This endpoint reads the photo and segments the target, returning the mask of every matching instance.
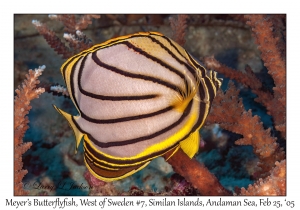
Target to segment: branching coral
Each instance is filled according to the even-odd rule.
[[[257,95],[256,101],[265,106],[274,123],[274,127],[281,135],[271,133],[270,128],[265,129],[259,117],[253,115],[251,110],[247,111],[244,107],[243,102],[239,97],[239,91],[231,82],[225,92],[219,91],[214,101],[207,120],[207,124],[218,123],[224,129],[244,136],[235,143],[239,145],[252,145],[254,154],[260,159],[258,164],[260,171],[256,172],[257,182],[246,189],[242,188],[237,195],[286,195],[285,182],[286,176],[285,169],[286,165],[284,149],[279,146],[279,142],[286,137],[286,89],[285,38],[285,15],[240,15],[232,16],[236,21],[233,25],[224,23],[232,23],[232,19],[224,19],[220,18],[215,21],[209,18],[217,18],[207,15],[202,16],[192,15],[179,15],[171,17],[170,22],[173,33],[173,39],[183,46],[185,42],[185,35],[189,25],[195,22],[205,25],[212,25],[236,27],[243,27],[244,30],[251,29],[261,52],[261,57],[270,74],[274,81],[273,91],[266,89],[262,81],[255,75],[250,66],[245,67],[245,73],[226,66],[211,56],[204,59],[204,63],[208,69],[213,69],[243,85]],[[70,15],[51,15],[50,18],[58,20],[64,24],[65,36],[63,41],[44,24],[37,21],[33,22],[40,34],[44,36],[49,45],[59,54],[63,55],[64,58],[68,58],[78,52],[88,48],[92,45],[90,41],[81,31],[91,24],[91,20],[101,16],[87,15],[80,16]],[[187,183],[196,188],[193,195],[228,195],[232,194],[220,184],[215,175],[209,172],[205,166],[194,159],[190,159],[179,151],[166,161],[172,165],[173,169],[187,180],[183,183]],[[175,188],[161,193],[147,192],[134,187],[127,192],[117,192],[111,183],[100,183],[89,174],[84,175],[90,184],[97,187],[90,191],[90,195],[110,195],[114,194],[129,195],[186,195],[182,190],[177,194]],[[21,189],[21,181],[26,171],[22,170],[22,165],[18,165],[19,174],[17,185]],[[57,85],[57,88],[45,91],[67,93],[63,87]],[[21,144],[23,148],[18,150],[23,152],[30,147],[31,143]],[[134,23],[142,16],[130,17]],[[182,189],[181,180],[173,184]],[[118,14],[113,17],[118,20]]]
[[[246,73],[233,69],[217,61],[214,57],[215,56],[208,56],[204,58],[204,62],[207,68],[216,70],[219,73],[223,74],[227,77],[231,79],[233,79],[242,84],[243,84],[253,90],[259,90],[262,88],[262,84],[260,80],[256,77],[252,70],[250,66],[246,66],[245,71],[247,72]]]
[[[197,189],[198,189],[201,194],[204,195],[230,195],[232,194],[221,185],[216,177],[212,174],[209,171],[204,165],[205,164],[200,163],[194,159],[190,159],[180,148],[172,157],[167,160],[167,162],[171,164],[175,172],[179,173],[181,175]],[[170,155],[166,153],[165,158],[169,156]]]
[[[55,51],[58,54],[63,55],[63,58],[68,58],[73,55],[72,54],[70,51],[70,49],[64,45],[56,35],[54,31],[49,30],[46,25],[36,20],[33,20],[32,23],[36,28],[40,34],[44,36],[45,39],[48,43]]]
[[[251,185],[246,189],[242,187],[240,195],[247,196],[251,195],[260,196],[275,196],[286,195],[286,160],[282,160],[281,162],[277,162],[275,163],[276,167],[271,170],[271,175],[264,179],[259,179],[255,184]]]
[[[276,142],[276,138],[272,137],[270,134],[270,129],[265,130],[258,116],[252,116],[252,110],[246,111],[243,105],[242,100],[238,98],[239,92],[232,83],[229,83],[229,87],[225,94],[221,91],[218,91],[217,97],[214,100],[211,110],[211,112],[207,119],[207,123],[218,123],[223,128],[230,131],[243,135],[243,138],[236,141],[236,144],[241,145],[252,145],[254,153],[260,158],[261,175],[265,176],[271,169],[276,161],[279,161],[285,158],[285,154]]]
[[[278,19],[281,19],[281,17],[278,18],[265,15],[245,15],[245,19],[250,20],[246,22],[251,27],[259,49],[261,52],[261,57],[263,61],[274,81],[275,87],[273,88],[274,94],[262,89],[262,84],[253,73],[250,67],[246,67],[246,74],[240,72],[230,68],[220,63],[212,57],[205,57],[205,63],[208,68],[214,69],[228,77],[247,86],[258,96],[255,100],[263,105],[267,108],[268,112],[273,118],[276,130],[280,131],[284,139],[286,136],[286,75],[285,52],[285,36],[282,37],[282,32],[279,31],[283,28],[282,24],[274,25],[273,21],[281,23]]]
[[[81,30],[85,29],[88,25],[92,23],[92,18],[100,18],[100,15],[85,15],[81,16],[80,20],[76,21],[75,15],[49,15],[49,18],[59,20],[64,24],[66,33],[64,35],[65,40],[69,43],[69,48],[64,44],[56,34],[55,32],[51,30],[44,24],[34,19],[32,22],[40,34],[44,36],[45,39],[52,48],[59,54],[63,55],[63,58],[68,58],[77,53],[83,50],[90,48],[92,45],[92,43]]]
[[[273,117],[275,129],[281,132],[281,134],[285,139],[286,125],[286,121],[285,117],[286,109],[286,91],[285,87],[286,75],[285,57],[281,57],[285,50],[281,37],[275,37],[276,30],[276,26],[272,23],[272,18],[262,15],[246,15],[245,18],[250,20],[246,23],[251,26],[253,32],[260,49],[262,53],[261,57],[274,81],[275,85],[273,94],[263,89],[262,84],[248,67],[246,67],[246,74],[241,73],[221,64],[212,57],[208,57],[204,60],[207,67],[214,69],[228,77],[249,87],[258,97],[255,101],[259,102],[267,108],[269,114]],[[259,173],[261,178],[268,176],[271,170],[278,161],[285,159],[285,154],[283,150],[276,141],[278,139],[270,135],[270,128],[265,131],[258,116],[252,116],[251,110],[247,111],[245,110],[241,99],[238,99],[239,92],[231,83],[225,94],[220,91],[215,99],[209,116],[207,120],[210,123],[218,123],[225,129],[237,133],[242,134],[243,138],[235,142],[239,145],[252,145],[254,153],[259,157],[260,161],[257,165],[262,169]],[[249,191],[243,190],[242,194],[253,195],[266,195],[270,194],[281,195],[285,195],[285,189],[280,188],[276,193],[267,191],[265,185],[256,183],[255,187],[249,187]],[[271,183],[274,176],[272,174],[268,179],[267,183]],[[286,166],[281,163],[281,168]]]
[[[14,101],[14,169],[15,173],[14,174],[14,195],[25,195],[29,193],[23,189],[22,178],[27,174],[27,170],[21,169],[23,168],[22,155],[31,147],[32,143],[28,142],[24,143],[23,140],[26,130],[30,127],[28,126],[29,120],[27,116],[26,116],[29,112],[31,108],[30,101],[34,99],[40,97],[38,96],[44,92],[43,88],[36,88],[36,86],[39,82],[38,78],[42,73],[46,66],[42,66],[37,69],[33,70],[29,70],[29,72],[26,76],[26,78],[22,85],[16,89],[16,94]]]
[[[65,46],[63,42],[56,36],[55,32],[49,29],[48,28],[46,25],[36,20],[33,20],[32,23],[36,28],[41,35],[43,35],[48,44],[59,54],[63,55],[63,58],[68,58],[73,55],[72,54],[69,48]]]
[[[187,23],[188,15],[187,15],[181,14],[183,15],[178,15],[175,17],[170,17],[170,24],[173,31],[173,37],[172,37],[176,42],[182,46],[185,44],[185,31],[187,27]]]
[[[52,93],[53,95],[60,96],[64,96],[66,98],[70,98],[69,93],[66,87],[63,86],[58,84],[51,85],[49,84],[40,84],[39,86],[43,87],[45,90],[45,92]]]
[[[49,15],[49,18],[58,20],[62,22],[65,28],[65,31],[69,33],[73,33],[74,34],[77,30],[81,30],[80,31],[87,28],[88,26],[88,25],[92,24],[92,19],[97,19],[101,17],[100,15],[96,15],[90,14],[80,16],[80,18],[77,22],[75,15],[69,14],[67,15]]]
[[[253,35],[255,36],[258,47],[261,52],[261,57],[264,62],[264,65],[268,68],[268,72],[272,77],[276,86],[273,89],[274,92],[272,100],[268,100],[268,98],[259,97],[258,101],[265,105],[271,116],[273,116],[275,127],[281,134],[285,139],[286,135],[286,61],[284,56],[285,54],[285,45],[283,44],[284,40],[277,34],[280,34],[280,25],[273,25],[275,18],[271,18],[266,15],[246,15],[245,18],[248,19],[247,24],[252,27]]]

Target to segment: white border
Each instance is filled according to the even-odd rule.
[[[289,200],[294,200],[298,209],[300,204],[296,198],[299,187],[299,182],[297,179],[299,175],[299,140],[296,133],[299,129],[299,94],[298,90],[299,78],[299,31],[299,15],[296,4],[286,1],[264,1],[260,0],[244,1],[224,1],[220,0],[214,1],[163,1],[159,0],[143,1],[98,1],[61,1],[57,2],[53,1],[36,1],[28,0],[26,1],[14,1],[6,2],[1,5],[1,24],[2,28],[1,37],[2,41],[1,56],[2,63],[1,70],[2,79],[0,88],[2,101],[1,102],[2,118],[0,127],[2,135],[1,150],[1,178],[0,190],[1,194],[0,203],[1,209],[9,209],[5,205],[5,199],[24,200],[28,199],[25,197],[13,197],[13,162],[12,158],[13,152],[13,98],[12,94],[13,82],[13,43],[14,39],[13,28],[13,15],[17,13],[66,13],[157,13],[220,13],[227,14],[230,13],[287,13],[287,120],[287,163],[288,167],[287,190],[287,197],[278,197],[280,201]],[[242,200],[246,197],[226,197],[225,200]],[[259,202],[259,197],[252,197]],[[149,198],[138,198],[132,198],[133,200]],[[203,197],[204,200],[210,197]],[[167,198],[169,199],[178,199],[177,198]],[[28,197],[30,199],[35,199],[32,197]],[[79,207],[75,209],[84,209]],[[129,209],[138,209],[139,207]],[[280,208],[283,209],[291,209],[289,208]],[[223,207],[222,209],[230,208]]]

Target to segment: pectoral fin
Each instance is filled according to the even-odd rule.
[[[193,133],[186,139],[180,142],[180,146],[183,151],[191,158],[197,153],[199,148],[200,138],[199,132],[198,130]]]
[[[76,117],[75,115],[75,117],[69,114],[58,108],[54,105],[53,105],[56,110],[67,119],[67,120],[75,135],[76,141],[75,155],[77,153],[78,147],[82,139],[82,138],[85,134],[81,132],[79,128],[78,128],[74,122],[74,120],[80,116]]]

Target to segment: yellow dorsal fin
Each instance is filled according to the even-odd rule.
[[[53,105],[56,110],[67,119],[67,120],[75,135],[76,141],[75,155],[77,153],[78,147],[82,139],[82,138],[85,134],[82,133],[77,127],[74,123],[72,119],[72,115],[69,114],[58,108],[54,105]],[[75,120],[79,118],[79,116],[74,116]]]
[[[197,153],[199,148],[200,138],[199,132],[198,130],[194,132],[193,132],[188,138],[180,142],[180,146],[183,151],[191,158]]]

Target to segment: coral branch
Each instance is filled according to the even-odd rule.
[[[236,141],[236,144],[241,145],[252,145],[254,153],[259,157],[261,162],[259,165],[262,170],[262,176],[266,176],[268,171],[270,171],[276,161],[279,161],[285,158],[285,154],[276,142],[276,138],[270,136],[270,129],[264,130],[261,122],[258,116],[252,116],[251,110],[245,111],[242,101],[243,100],[238,98],[239,91],[235,87],[231,81],[229,85],[229,87],[225,94],[220,90],[217,95],[212,105],[211,112],[208,116],[207,121],[209,123],[219,123],[221,127],[227,130],[243,135],[243,138]]]
[[[259,179],[255,184],[251,185],[246,189],[241,187],[241,191],[240,195],[247,196],[251,195],[252,196],[271,196],[269,195],[276,196],[285,196],[286,194],[286,160],[282,160],[281,162],[277,162],[275,163],[276,167],[272,169],[271,174],[270,176],[264,179]]]
[[[231,193],[222,186],[214,175],[210,173],[208,169],[201,163],[200,163],[194,159],[190,159],[180,148],[175,154],[168,159],[170,154],[168,152],[164,157],[168,163],[173,166],[174,171],[178,173],[182,176],[196,188],[197,188],[202,195],[231,195]]]
[[[49,18],[52,19],[56,19],[62,22],[65,28],[64,29],[65,32],[71,33],[75,33],[76,29],[75,30],[76,23],[76,19],[74,14],[68,14],[64,15],[49,15]]]
[[[75,27],[76,30],[80,30],[80,31],[87,28],[88,25],[92,24],[92,19],[98,19],[102,16],[98,15],[89,14],[87,15],[82,15],[80,19],[77,23]]]
[[[265,106],[268,110],[268,114],[272,116],[274,121],[275,129],[281,132],[283,138],[287,137],[286,136],[286,73],[285,56],[285,50],[284,37],[280,32],[284,26],[281,20],[281,16],[272,17],[265,15],[246,15],[244,19],[248,19],[247,24],[251,27],[259,48],[262,53],[261,57],[268,69],[268,73],[273,77],[275,83],[274,95],[267,91],[262,90],[262,84],[253,73],[250,67],[246,67],[246,74],[232,69],[220,63],[212,57],[205,57],[205,63],[208,68],[212,68],[228,77],[241,83],[252,89],[252,92],[259,96],[254,100]],[[276,27],[274,23],[280,23]]]
[[[274,26],[272,22],[268,16],[264,15],[246,15],[245,18],[248,19],[247,24],[252,27],[253,34],[255,37],[258,45],[258,49],[262,52],[261,57],[264,62],[264,65],[269,69],[269,73],[273,78],[277,89],[275,90],[280,92],[281,96],[285,96],[286,71],[285,57],[281,57],[280,49],[276,48],[279,44],[279,37],[273,37],[273,30]]]
[[[100,15],[85,15],[81,16],[81,18],[77,24],[75,15],[49,15],[49,19],[57,20],[61,21],[65,27],[64,29],[66,33],[64,35],[65,40],[69,43],[69,48],[56,36],[55,32],[48,29],[46,25],[39,22],[40,21],[34,20],[32,21],[39,33],[44,36],[44,37],[48,43],[58,54],[62,54],[64,58],[68,58],[78,53],[91,47],[92,45],[92,41],[86,37],[86,35],[80,30],[85,29],[88,25],[92,23],[92,18],[100,18]]]
[[[285,50],[283,42],[282,37],[278,36],[277,26],[272,23],[275,22],[274,18],[270,18],[270,16],[264,15],[245,15],[245,18],[248,19],[247,24],[252,27],[253,34],[256,39],[257,45],[258,43],[258,48],[261,52],[261,57],[264,62],[264,65],[268,68],[268,72],[272,77],[274,81],[275,85],[274,89],[274,98],[266,107],[269,113],[273,117],[276,130],[279,130],[284,138],[286,137],[286,72],[286,61],[284,56],[285,54]],[[264,99],[258,99],[258,101],[262,101]],[[279,27],[283,27],[280,24]]]
[[[69,97],[69,93],[66,87],[59,85],[54,85],[50,87],[50,91],[53,92],[55,92],[59,94],[60,95],[66,96]]]
[[[257,90],[261,88],[262,84],[260,80],[256,77],[252,70],[248,65],[246,68],[246,74],[240,71],[236,70],[233,69],[223,64],[222,64],[215,59],[214,56],[209,56],[204,58],[204,62],[207,68],[209,69],[213,69],[220,73],[224,74],[227,78],[233,79],[242,84],[252,89],[253,90]]]
[[[187,23],[188,15],[177,15],[177,17],[171,17],[170,20],[170,24],[173,31],[173,37],[172,37],[174,41],[175,41],[182,46],[185,44],[185,31],[187,27]]]
[[[32,144],[31,142],[23,143],[23,138],[26,131],[29,127],[28,125],[29,121],[27,116],[26,116],[29,112],[31,108],[30,101],[36,98],[45,91],[43,88],[36,88],[36,86],[39,82],[38,78],[42,73],[46,66],[42,66],[34,70],[36,71],[29,70],[29,74],[26,75],[26,78],[22,85],[16,89],[16,94],[14,101],[14,195],[26,195],[29,193],[23,189],[22,178],[27,174],[27,170],[23,170],[22,155],[30,148]]]
[[[68,58],[73,55],[72,54],[70,51],[70,49],[64,45],[61,41],[56,35],[55,32],[48,29],[46,25],[36,20],[33,20],[32,23],[36,28],[41,35],[43,35],[43,36],[49,45],[59,54],[63,55],[63,58]]]
[[[86,35],[81,32],[82,31],[77,30],[75,35],[70,34],[66,33],[65,32],[64,37],[69,44],[70,48],[74,50],[74,52],[80,52],[89,48],[92,46],[92,41],[86,37]]]
[[[64,96],[65,98],[69,98],[70,100],[70,96],[68,91],[66,87],[62,85],[57,84],[59,83],[54,84],[40,83],[40,84],[36,86],[39,88],[44,88],[46,93],[47,92],[50,93],[55,96]]]
[[[264,90],[261,82],[255,75],[252,70],[250,66],[246,66],[245,71],[247,72],[246,73],[233,69],[221,63],[214,58],[214,56],[208,56],[204,58],[204,62],[207,68],[216,70],[217,72],[221,73],[225,76],[238,82],[242,84],[251,89],[251,91],[257,95],[259,97],[255,98],[256,103],[257,102],[270,109],[272,109],[274,96],[273,96],[271,92]],[[268,114],[272,115],[273,114],[269,112]]]
[[[95,15],[91,14],[83,15],[81,16],[79,21],[77,23],[75,15],[72,15],[68,14],[66,15],[49,15],[50,20],[51,19],[55,19],[60,21],[64,24],[65,28],[64,31],[69,33],[74,34],[77,30],[81,30],[86,29],[88,25],[92,24],[92,19],[98,19],[102,16],[99,15]]]

